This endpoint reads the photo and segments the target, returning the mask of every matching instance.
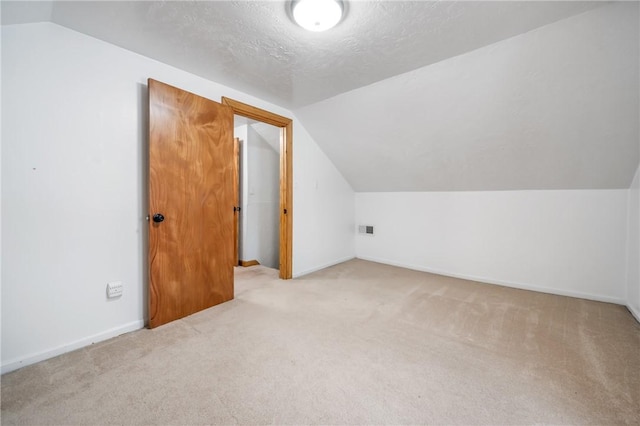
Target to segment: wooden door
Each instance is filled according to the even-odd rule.
[[[233,181],[234,189],[233,187],[234,195],[234,223],[233,227],[234,233],[234,247],[233,266],[239,266],[239,252],[238,248],[239,244],[239,220],[241,208],[239,196],[240,186],[240,142],[239,138],[234,138],[234,176]]]
[[[232,299],[234,295],[232,259],[233,255],[234,192],[233,185],[234,176],[233,113],[231,108],[149,78],[149,207],[150,211],[149,232],[149,324],[152,328]]]

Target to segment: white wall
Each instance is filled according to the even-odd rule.
[[[3,221],[2,216],[3,206],[2,208],[3,200],[2,194],[3,192],[3,187],[2,178],[3,174],[2,169],[2,135],[0,132],[0,319],[2,318],[2,278],[4,275],[2,271],[2,248],[3,244],[1,244],[2,240],[2,227]],[[2,41],[0,38],[0,83],[1,83],[2,79],[2,56]],[[0,129],[2,129],[2,116],[3,118],[2,109],[2,102],[0,102]],[[0,99],[2,99],[2,83],[0,86]],[[0,339],[2,331],[1,329],[2,321],[0,320]],[[0,355],[1,357],[2,348],[1,341],[0,344]],[[0,21],[1,19],[1,11],[2,7],[0,5]]]
[[[143,326],[146,315],[146,180],[146,83],[148,76],[217,101],[224,95],[293,118],[290,111],[117,47],[49,23],[2,26],[2,328],[2,372]],[[354,256],[353,239],[349,232],[353,223],[353,191],[296,120],[294,124],[294,244],[294,275]],[[104,295],[107,281],[122,280],[125,284],[123,298],[109,302]],[[320,190],[308,190],[309,181],[318,181]],[[323,228],[337,231],[317,232],[319,223]],[[346,208],[337,209],[335,204],[346,204]]]
[[[243,224],[241,235],[242,243],[240,253],[240,260],[256,260],[262,265],[275,269],[279,269],[279,163],[280,155],[249,125],[247,129],[247,136],[242,143],[244,164],[242,168],[246,173],[247,178],[243,183],[243,208],[242,212]]]
[[[554,191],[441,192],[397,193],[356,193],[356,224],[374,224],[376,236],[356,236],[356,256],[360,258],[453,276],[558,294],[575,296],[624,304],[626,296],[625,281],[627,190],[560,190]]]
[[[294,155],[300,165],[294,171],[294,223],[302,216],[309,219],[304,224],[294,229],[293,241],[294,247],[303,245],[309,249],[302,251],[297,251],[294,257],[294,278],[355,257],[354,238],[354,219],[355,215],[354,192],[346,181],[316,144],[294,144]],[[294,116],[294,128],[295,138],[312,139],[304,128]],[[341,220],[345,215],[350,215],[350,220]]]
[[[627,306],[639,322],[640,320],[640,165],[635,174],[634,179],[628,192],[628,234],[627,257]]]

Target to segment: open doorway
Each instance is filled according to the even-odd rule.
[[[279,208],[278,214],[279,222],[278,230],[279,274],[280,279],[292,279],[292,249],[293,205],[292,194],[293,190],[292,175],[292,148],[293,124],[291,119],[222,96],[221,104],[230,106],[236,116],[240,116],[257,122],[275,126],[279,131],[279,182],[278,186],[279,194],[278,200]]]
[[[279,269],[279,234],[279,195],[280,129],[275,126],[236,115],[234,115],[234,135],[237,145],[238,178],[237,241],[237,264],[241,266],[250,266],[259,264],[274,269]]]

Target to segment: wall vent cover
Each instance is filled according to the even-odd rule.
[[[358,229],[359,234],[369,235],[373,236],[374,234],[374,226],[370,225],[360,225],[359,224]]]

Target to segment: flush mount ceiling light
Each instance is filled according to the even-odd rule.
[[[293,18],[298,25],[310,31],[319,32],[327,30],[335,26],[341,20],[343,13],[343,5],[341,0],[292,0],[291,5]]]

